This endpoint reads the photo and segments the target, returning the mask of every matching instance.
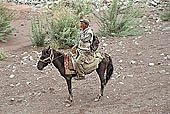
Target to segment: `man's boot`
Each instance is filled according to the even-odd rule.
[[[84,80],[85,79],[85,75],[81,75],[77,74],[77,76],[73,78],[76,80]]]

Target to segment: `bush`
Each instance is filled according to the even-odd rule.
[[[75,1],[70,1],[70,8],[74,11],[76,15],[78,15],[80,19],[87,18],[89,13],[93,12],[92,11],[92,5],[89,1],[85,0],[73,0]]]
[[[8,57],[6,53],[1,50],[0,51],[0,60],[4,59]]]
[[[135,8],[133,8],[133,0],[128,0],[126,1],[127,5],[125,6],[122,2],[122,0],[113,0],[111,4],[107,9],[103,10],[99,9],[99,13],[97,14],[93,13],[96,18],[97,16],[99,28],[99,35],[106,36],[122,36],[135,35],[139,33],[141,32],[135,28],[137,28],[140,23],[141,25],[142,20],[137,17],[141,16],[141,15],[139,10],[135,10]]]
[[[38,46],[44,46],[45,42],[46,32],[45,28],[41,19],[43,17],[37,16],[32,19],[32,24],[31,22],[32,26],[32,33],[31,40],[33,44],[33,45]]]
[[[14,12],[9,10],[6,8],[1,4],[0,5],[0,41],[2,42],[6,42],[5,37],[6,36],[11,34],[13,30],[10,25],[10,24],[14,17]]]
[[[52,17],[48,23],[49,23],[49,29],[48,31],[51,37],[52,42],[54,40],[55,40],[59,43],[59,47],[62,48],[64,48],[68,46],[72,46],[75,45],[75,44],[79,37],[79,22],[80,20],[78,16],[72,13],[65,8],[63,7],[58,7],[54,9],[53,8],[52,13],[53,17]]]
[[[161,15],[161,19],[164,21],[170,21],[170,1],[167,6],[164,10],[163,14]]]

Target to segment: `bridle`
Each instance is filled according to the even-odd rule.
[[[59,56],[55,58],[54,57],[53,49],[50,49],[51,52],[49,57],[46,58],[42,60],[43,59],[38,60],[44,63],[49,63],[48,60],[50,60],[50,63],[51,65],[54,60],[63,56],[63,54],[62,54]]]

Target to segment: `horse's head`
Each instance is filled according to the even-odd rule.
[[[37,68],[40,70],[44,70],[42,69],[48,65],[48,64],[52,63],[53,58],[54,56],[53,51],[54,50],[50,49],[50,46],[48,49],[44,49],[42,50],[42,54],[39,61],[38,60]]]
[[[53,63],[54,60],[57,60],[61,57],[65,55],[60,52],[50,48],[50,47],[47,49],[42,50],[42,54],[39,61],[38,62],[37,67],[39,70],[43,70],[43,68],[47,66],[49,64]]]

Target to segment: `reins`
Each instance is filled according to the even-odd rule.
[[[54,59],[54,54],[52,49],[50,49],[51,51],[50,56],[42,60],[43,59],[38,60],[44,63],[47,63],[49,62],[46,60],[50,60],[50,64],[52,64],[53,61],[65,55],[61,53],[61,55],[55,58]],[[47,62],[46,62],[46,61],[47,61]]]

